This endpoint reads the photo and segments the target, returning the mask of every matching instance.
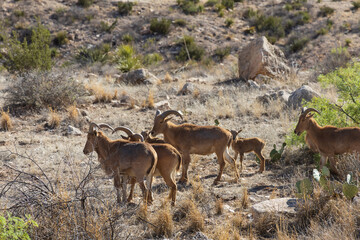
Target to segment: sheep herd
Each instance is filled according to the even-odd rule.
[[[265,168],[265,159],[262,152],[266,142],[258,138],[235,138],[240,131],[228,130],[218,126],[202,126],[186,123],[178,125],[171,122],[172,116],[183,118],[181,111],[169,110],[162,113],[158,109],[155,115],[153,129],[148,133],[137,134],[127,127],[118,127],[114,129],[107,124],[90,123],[86,142],[83,152],[88,154],[94,151],[98,154],[98,159],[102,168],[106,174],[114,177],[114,185],[116,189],[118,203],[125,203],[132,200],[135,183],[138,182],[142,191],[145,203],[149,203],[153,201],[151,190],[153,176],[161,175],[170,189],[169,197],[174,205],[176,200],[177,186],[175,180],[176,173],[182,164],[182,172],[179,183],[183,184],[188,181],[188,169],[191,159],[190,154],[207,155],[215,153],[219,164],[219,171],[214,183],[215,185],[220,181],[226,161],[233,167],[236,181],[239,177],[235,161],[240,153],[241,171],[244,153],[253,151],[261,161],[259,172],[263,172]],[[322,127],[317,124],[311,112],[316,112],[320,114],[315,108],[303,109],[294,132],[299,135],[304,131],[308,132],[305,139],[310,149],[321,154],[321,168],[329,157],[330,161],[330,167],[336,174],[334,155],[349,152],[360,152],[360,128],[356,127],[348,128],[338,128],[331,126]],[[111,140],[102,132],[100,128],[110,128],[113,133],[117,131],[123,131],[128,135],[116,140]],[[235,152],[235,160],[228,152],[228,147],[232,147]],[[132,185],[128,199],[126,191],[129,180]],[[164,139],[155,138],[159,134],[163,134]]]

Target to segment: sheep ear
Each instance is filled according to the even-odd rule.
[[[241,129],[236,132],[238,133],[242,132],[242,129]]]

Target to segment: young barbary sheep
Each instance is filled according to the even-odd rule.
[[[107,175],[114,175],[114,183],[117,193],[117,202],[120,203],[120,186],[122,189],[122,201],[126,202],[126,190],[127,176],[131,177],[135,177],[136,180],[140,185],[145,201],[152,201],[151,191],[152,179],[157,163],[157,154],[153,147],[150,144],[141,142],[130,142],[126,140],[111,140],[102,132],[94,129],[96,128],[107,127],[112,129],[108,124],[102,124],[90,123],[87,139],[83,152],[86,155],[94,151],[97,152],[101,166]],[[146,187],[144,183],[144,177],[146,177]]]
[[[308,114],[311,112],[315,112],[319,114],[321,113],[313,108],[303,109],[299,118],[298,123],[294,131],[295,134],[300,135],[304,131],[306,131],[306,136],[305,138],[306,142],[312,150],[320,153],[321,157],[320,164],[320,168],[326,164],[328,157],[330,161],[330,168],[334,174],[338,173],[336,169],[335,155],[339,154],[356,152],[360,154],[360,128],[356,127],[351,127],[339,128],[332,126],[325,126],[323,127],[319,126],[315,119],[313,117],[314,114]]]
[[[220,181],[225,164],[224,159],[232,165],[235,171],[237,180],[239,176],[234,159],[229,154],[227,148],[233,139],[231,133],[227,130],[217,126],[200,126],[192,124],[186,124],[176,125],[170,121],[169,115],[174,115],[182,118],[182,113],[174,110],[169,110],[162,113],[158,110],[157,110],[154,121],[154,125],[149,135],[155,136],[161,133],[164,135],[164,140],[172,145],[181,152],[183,160],[182,176],[179,182],[186,183],[188,179],[187,171],[191,160],[190,155],[191,154],[210,155],[208,154],[216,153],[220,167],[219,172],[214,182],[215,185]]]
[[[260,169],[259,172],[263,172],[265,169],[265,159],[263,155],[262,156],[262,151],[265,145],[265,143],[262,139],[258,138],[236,138],[236,137],[242,130],[237,131],[231,130],[232,136],[233,136],[233,140],[231,144],[232,148],[235,152],[235,153],[234,159],[236,160],[238,156],[239,153],[240,155],[240,171],[242,171],[243,167],[242,162],[243,164],[244,153],[254,152],[258,157],[261,161]]]
[[[158,159],[154,176],[162,176],[165,182],[170,188],[170,192],[169,197],[172,201],[172,205],[175,205],[177,187],[175,179],[176,172],[180,169],[181,162],[182,160],[181,155],[178,150],[169,144],[157,143],[150,143],[155,150],[158,156]],[[129,128],[123,127],[118,127],[114,129],[113,133],[119,130],[126,132],[128,136],[121,136],[125,139],[132,141],[141,141],[143,140],[137,136],[140,134],[134,134]],[[132,200],[135,183],[134,179],[131,179],[131,187],[130,194],[128,199],[129,203]]]

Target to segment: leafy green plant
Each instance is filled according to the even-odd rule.
[[[233,9],[234,7],[234,0],[222,0],[221,3],[226,9]]]
[[[150,25],[150,30],[153,32],[158,33],[164,35],[168,34],[170,30],[171,22],[172,21],[164,18],[163,18],[159,20],[158,18],[155,18],[151,20]]]
[[[186,20],[182,19],[177,19],[174,21],[174,25],[181,26],[181,27],[186,26],[187,23]]]
[[[285,36],[285,32],[284,28],[282,24],[282,19],[281,17],[271,16],[260,15],[256,15],[252,24],[252,26],[256,27],[257,32],[265,32],[266,37],[267,36],[268,40],[273,40],[270,42],[273,42]]]
[[[91,6],[93,2],[93,0],[78,0],[77,4],[82,7],[87,8]]]
[[[233,25],[234,21],[232,18],[227,18],[225,21],[225,26],[229,28],[230,27]]]
[[[160,54],[156,53],[151,53],[153,54],[148,54],[144,56],[143,61],[142,61],[144,65],[149,66],[156,64],[162,61],[163,59],[163,58]]]
[[[12,215],[8,213],[7,216],[0,216],[0,239],[18,239],[29,240],[31,239],[28,233],[35,227],[38,227],[38,224],[34,221],[30,215],[25,215],[26,219],[21,218],[13,216]]]
[[[179,43],[182,47],[177,57],[175,58],[179,61],[185,61],[190,60],[201,61],[203,57],[205,52],[204,48],[201,47],[196,44],[193,37],[189,36],[184,36],[179,42]]]
[[[279,150],[276,149],[276,145],[274,143],[272,151],[271,150],[270,155],[271,161],[277,162],[276,161],[280,160],[281,157],[286,146],[286,143],[284,142]]]
[[[100,24],[101,31],[111,33],[115,28],[118,21],[117,18],[110,26],[107,22],[101,21]]]
[[[220,47],[216,49],[214,53],[214,57],[220,61],[221,62],[223,61],[225,57],[229,55],[231,52],[231,48],[229,47]]]
[[[121,39],[123,42],[128,44],[134,41],[134,39],[132,35],[128,33],[126,34],[124,34]]]
[[[131,12],[134,5],[134,3],[132,2],[124,2],[120,1],[119,3],[118,1],[118,13],[121,15],[127,15],[131,13],[129,12]]]
[[[15,10],[14,13],[15,16],[18,17],[24,17],[25,16],[25,12],[22,10]]]
[[[259,12],[251,8],[249,8],[245,10],[243,14],[243,17],[246,19],[250,19],[255,17],[259,15]]]
[[[9,38],[5,37],[3,47],[0,51],[3,57],[4,61],[4,66],[8,71],[12,72],[16,72],[20,73],[35,70],[49,70],[52,68],[53,64],[51,57],[51,51],[49,47],[51,40],[50,32],[42,25],[38,22],[37,26],[32,30],[31,38],[29,45],[26,37],[23,42],[18,41],[18,36],[14,31],[12,37]]]
[[[320,7],[320,12],[319,10],[318,16],[322,17],[326,17],[334,13],[335,9],[332,8],[327,6],[322,6],[324,7]]]
[[[299,51],[303,49],[307,44],[310,41],[308,37],[304,37],[300,38],[296,37],[291,37],[289,40],[288,44],[289,46],[290,52],[294,53]]]
[[[203,11],[204,7],[202,4],[199,4],[199,0],[177,0],[177,3],[182,10],[185,14],[194,15],[199,13]]]
[[[208,0],[205,4],[204,6],[207,7],[211,7],[215,6],[215,5],[220,3],[220,0]]]
[[[77,60],[83,64],[91,64],[97,62],[104,63],[109,60],[109,53],[111,49],[111,48],[110,44],[101,44],[101,45],[90,48],[81,48],[79,49],[77,55],[76,53],[75,59]]]
[[[316,32],[318,36],[319,35],[325,35],[329,32],[327,28],[322,28],[320,29]]]
[[[360,1],[358,0],[359,1],[352,2],[354,10],[355,9],[356,10],[360,8]]]
[[[140,68],[142,66],[141,61],[141,56],[137,55],[135,51],[131,45],[126,45],[122,44],[124,45],[119,46],[116,50],[113,60],[117,65],[117,67],[120,71],[125,72],[126,72]]]
[[[58,32],[55,36],[53,40],[54,45],[59,46],[61,46],[67,44],[69,40],[68,39],[68,35],[66,31],[62,31]]]

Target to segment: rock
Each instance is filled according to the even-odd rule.
[[[207,237],[204,233],[200,232],[196,232],[196,234],[190,239],[195,240],[209,240],[211,239]]]
[[[259,83],[258,85],[255,81],[251,80],[248,80],[247,83],[249,87],[249,88],[254,89],[260,89]]]
[[[310,101],[313,97],[317,97],[321,96],[310,87],[306,85],[304,85],[290,94],[290,95],[288,98],[288,105],[294,109],[301,107],[301,104],[303,100]]]
[[[123,74],[118,77],[116,81],[118,82],[122,82],[128,84],[136,85],[143,84],[154,84],[160,81],[157,77],[150,73],[149,73],[147,69],[142,68],[140,69],[134,70]]]
[[[165,100],[158,102],[154,104],[154,108],[162,111],[169,110],[171,109],[169,101]]]
[[[189,83],[185,83],[182,88],[178,93],[178,95],[185,95],[192,94],[194,91],[194,85],[192,83],[188,82]]]
[[[80,129],[74,127],[70,125],[68,125],[67,134],[67,135],[71,135],[80,136],[82,134],[81,130],[78,130]]]
[[[254,219],[258,218],[259,217],[263,214],[269,213],[270,214],[284,214],[289,216],[293,216],[296,214],[297,210],[297,203],[298,199],[292,198],[276,198],[278,199],[274,199],[268,200],[255,204],[251,207],[251,211]]]
[[[81,110],[80,112],[83,117],[88,116],[89,115],[87,111],[85,110]]]
[[[6,141],[2,140],[0,142],[0,146],[5,146],[6,145]]]
[[[238,64],[239,78],[244,79],[255,79],[259,74],[267,76],[273,78],[285,79],[290,73],[290,69],[287,65],[284,53],[278,47],[273,45],[269,43],[265,36],[256,39],[240,50],[238,57]]]

